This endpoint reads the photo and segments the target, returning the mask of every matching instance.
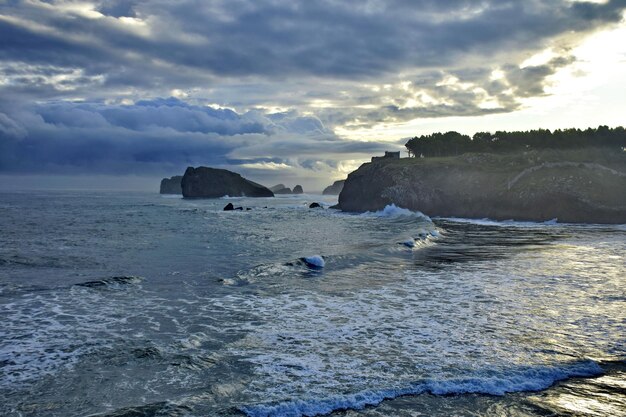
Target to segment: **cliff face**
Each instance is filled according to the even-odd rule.
[[[363,165],[349,176],[339,197],[339,205],[342,210],[359,212],[379,210],[392,203],[402,207],[420,211],[430,216],[527,220],[542,221],[558,218],[560,222],[611,223],[626,223],[626,155],[593,150],[566,152],[529,152],[511,155],[471,154],[446,158],[416,158],[374,162]]]
[[[261,185],[243,178],[241,175],[227,170],[204,167],[192,168],[194,167],[188,167],[181,182],[183,198],[216,198],[225,196],[270,197],[274,196],[273,192]]]
[[[174,176],[170,178],[163,178],[160,184],[160,194],[178,194],[178,195],[182,194],[182,189],[181,184],[182,176]]]
[[[339,195],[341,192],[343,188],[345,181],[346,180],[339,180],[337,181],[336,181],[331,185],[327,187],[323,190],[323,195]]]

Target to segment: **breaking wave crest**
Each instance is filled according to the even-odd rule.
[[[591,377],[603,374],[602,368],[595,362],[588,360],[560,366],[524,367],[512,371],[508,374],[489,374],[472,377],[465,377],[437,380],[421,380],[403,387],[377,390],[367,390],[356,393],[334,396],[326,398],[296,400],[270,404],[261,404],[241,407],[240,411],[251,417],[289,417],[326,415],[339,410],[359,410],[369,406],[375,406],[384,401],[408,395],[430,394],[439,395],[483,394],[500,396],[512,392],[539,391],[548,388],[557,382],[575,377]]]
[[[431,218],[424,214],[419,211],[412,211],[408,209],[396,206],[395,204],[390,204],[381,210],[374,212],[366,212],[361,214],[360,216],[365,217],[390,218],[417,218],[421,219],[425,221],[431,222]]]

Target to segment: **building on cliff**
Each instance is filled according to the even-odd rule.
[[[400,159],[400,151],[395,152],[385,151],[385,155],[383,156],[376,156],[371,158],[371,162],[378,161],[376,160],[391,159]]]

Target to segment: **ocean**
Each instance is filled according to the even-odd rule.
[[[315,416],[626,416],[626,225],[582,225],[432,218],[391,205],[377,213],[349,214],[327,208],[338,198],[315,195],[196,200],[146,193],[35,191],[0,193],[0,415],[8,417],[47,416]],[[251,210],[223,212],[228,201]],[[310,202],[321,202],[323,209],[308,209]]]

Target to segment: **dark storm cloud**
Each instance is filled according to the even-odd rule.
[[[113,173],[156,173],[181,172],[187,165],[246,165],[263,162],[302,167],[300,162],[311,158],[330,159],[335,154],[366,156],[373,151],[380,151],[384,145],[377,143],[364,143],[341,140],[335,136],[315,117],[299,115],[295,112],[265,114],[255,111],[240,114],[228,109],[217,109],[205,106],[192,105],[174,98],[141,101],[131,105],[108,105],[101,103],[70,102],[62,101],[13,110],[14,116],[0,111],[0,172]]]
[[[536,0],[353,0],[292,1],[274,0],[101,0],[91,4],[66,0],[0,2],[0,171],[54,171],[151,172],[195,163],[278,167],[295,166],[311,170],[324,166],[334,168],[341,159],[357,159],[384,150],[387,144],[339,140],[331,129],[367,128],[379,123],[397,123],[423,117],[469,116],[515,111],[524,98],[545,95],[551,74],[575,62],[568,49],[590,33],[621,20],[626,0],[612,0],[603,4],[557,0],[548,2]],[[519,67],[525,59],[552,46],[556,55],[546,63]],[[153,99],[173,95],[181,99]]]
[[[70,2],[13,2],[0,6],[0,13],[13,18],[0,21],[0,48],[3,59],[79,67],[89,73],[116,74],[118,68],[151,60],[199,70],[218,76],[260,76],[273,79],[288,76],[319,76],[343,78],[370,77],[417,67],[449,66],[469,54],[491,56],[511,47],[520,50],[535,49],[551,38],[569,32],[580,32],[621,19],[624,1],[611,1],[606,4],[584,3],[556,0],[549,3],[534,1],[487,1],[478,3],[470,1],[310,1],[228,0],[207,2],[196,0],[163,1],[147,0],[139,2],[102,2],[97,9],[102,13],[101,19],[67,6]],[[136,17],[142,24],[124,23],[124,17]]]

